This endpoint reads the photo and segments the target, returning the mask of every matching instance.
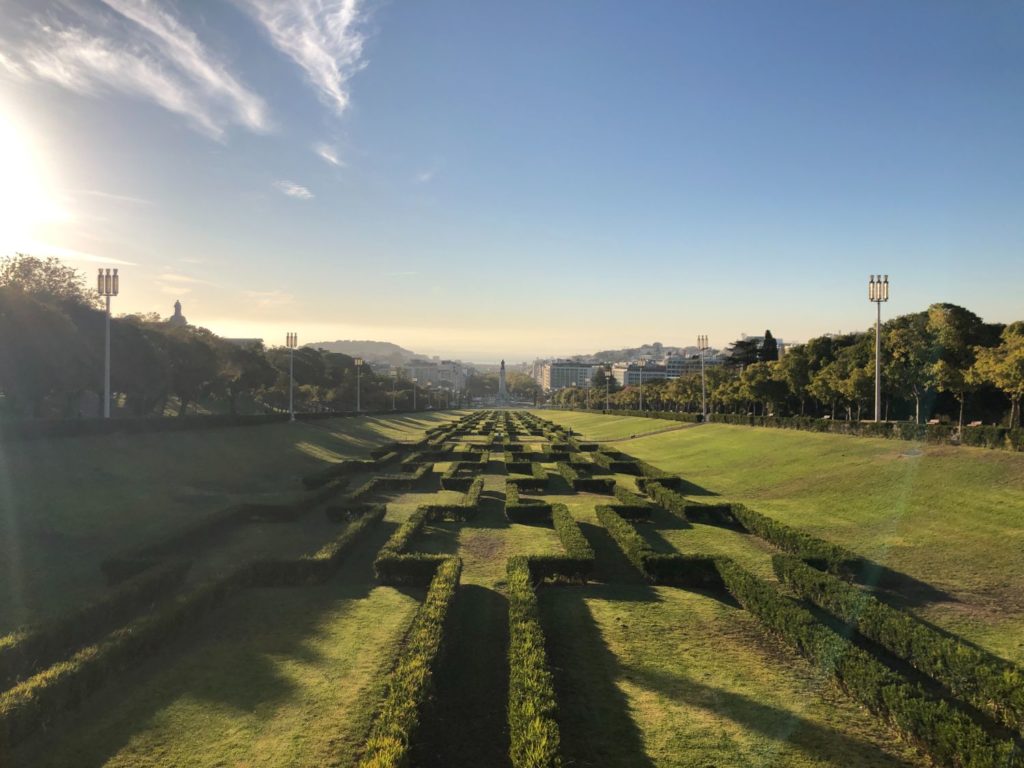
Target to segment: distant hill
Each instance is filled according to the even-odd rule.
[[[331,352],[340,353],[355,357],[357,356],[371,362],[384,362],[395,365],[403,364],[414,358],[424,357],[390,342],[366,340],[337,340],[330,342],[316,342],[304,345],[316,349],[323,349]]]
[[[696,347],[682,347],[666,346],[659,342],[654,342],[647,344],[643,344],[637,347],[612,350],[603,350],[592,354],[572,356],[570,359],[582,362],[603,362],[633,360],[641,357],[654,358],[661,358],[667,355],[682,355],[687,356],[698,353]]]

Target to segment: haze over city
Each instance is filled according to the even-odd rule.
[[[281,9],[268,0],[204,3],[78,0],[47,5],[17,0],[5,3],[0,60],[0,252],[58,256],[82,270],[117,265],[124,281],[114,312],[169,312],[179,298],[190,321],[226,336],[259,337],[278,345],[290,329],[304,342],[350,338],[387,340],[419,352],[487,362],[590,352],[657,340],[685,346],[705,332],[716,347],[766,328],[792,341],[835,330],[863,330],[874,320],[864,288],[868,273],[889,272],[894,288],[885,312],[897,316],[942,300],[970,307],[989,321],[1011,321],[1020,303],[1015,279],[1024,240],[1022,118],[1024,8],[1015,4],[792,3],[780,8],[728,2],[650,4],[642,15],[626,4],[345,3],[340,23],[328,24],[310,0]]]

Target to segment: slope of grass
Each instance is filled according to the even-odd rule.
[[[736,500],[808,532],[843,545],[934,588],[929,590],[910,584],[897,596],[914,613],[1008,658],[1024,662],[1024,454],[780,430],[718,425],[642,437],[617,444],[620,449],[683,477],[711,496],[694,496],[701,501]],[[548,417],[561,423],[563,414],[552,412]],[[566,424],[579,414],[565,414]]]
[[[167,536],[238,500],[272,501],[302,492],[300,477],[337,460],[367,456],[372,447],[397,439],[417,440],[427,427],[455,418],[456,413],[432,413],[413,416],[365,417],[314,422],[133,435],[122,434],[15,442],[0,446],[0,632],[60,612],[90,598],[103,588],[97,564],[104,558]]]
[[[585,438],[599,441],[618,439],[663,430],[667,428],[685,426],[676,422],[658,420],[642,417],[616,416],[606,416],[602,414],[583,413],[551,410],[530,411],[538,416],[568,427]]]
[[[755,620],[743,611],[707,596],[675,589],[617,584],[541,590],[540,601],[559,696],[562,743],[568,765],[699,767],[718,765],[781,766],[796,768],[827,766],[925,766],[908,746],[900,745],[876,719],[818,678],[814,670],[763,635]]]

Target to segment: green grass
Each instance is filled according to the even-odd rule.
[[[582,436],[587,439],[601,441],[615,440],[648,433],[693,426],[670,421],[665,421],[642,417],[618,416],[609,417],[602,414],[571,412],[552,410],[531,411],[538,416],[573,429],[574,433]]]
[[[763,635],[755,620],[745,612],[707,596],[676,589],[621,585],[542,589],[540,601],[559,698],[564,757],[569,765],[706,767],[731,765],[804,767],[817,766],[924,766],[911,749],[898,743],[876,719],[818,678],[815,670]]]
[[[363,417],[315,422],[134,435],[122,434],[15,442],[0,446],[0,632],[65,611],[98,594],[104,588],[98,567],[101,559],[168,536],[241,499],[273,502],[302,492],[301,477],[331,462],[366,456],[373,447],[397,439],[412,440],[421,437],[425,428],[455,418],[455,414],[434,413],[388,417]]]
[[[901,595],[911,612],[1012,660],[1024,661],[1024,488],[1024,454],[782,430],[719,425],[709,425],[620,442],[615,447],[683,477],[713,495],[694,497],[702,501],[735,500],[808,532],[843,545],[943,592],[950,599],[937,599],[911,586]],[[681,534],[672,542],[688,553],[699,548],[699,538]],[[573,424],[581,415],[549,412],[547,418]],[[597,416],[614,422],[622,417]]]

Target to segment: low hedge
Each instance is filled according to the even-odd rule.
[[[698,588],[713,588],[722,586],[714,558],[703,556],[691,556],[674,553],[664,554],[653,550],[631,524],[618,515],[612,507],[607,505],[596,505],[595,511],[600,522],[604,525],[623,553],[644,577],[653,583]]]
[[[648,500],[634,493],[623,486],[616,485],[613,490],[613,494],[618,501],[623,505],[634,507],[650,507],[651,505]]]
[[[384,701],[376,716],[359,765],[363,768],[400,768],[409,765],[411,744],[420,725],[423,708],[432,695],[434,669],[442,651],[446,621],[459,586],[462,563],[458,557],[445,557],[438,562],[425,599],[417,611],[403,644],[399,658],[389,677]]]
[[[595,558],[594,552],[576,522],[564,504],[552,504],[551,509],[551,517],[554,527],[566,554],[547,556],[530,555],[529,560],[531,572],[536,580],[555,579],[583,584],[592,576]]]
[[[251,570],[246,566],[220,579],[205,584],[169,601],[158,609],[115,631],[97,643],[83,648],[67,659],[50,666],[0,695],[0,755],[36,730],[49,724],[63,711],[80,705],[86,698],[104,685],[117,673],[136,662],[150,657],[196,619],[220,604],[227,596],[248,585],[252,578]]]
[[[748,611],[836,680],[853,698],[890,722],[908,738],[920,744],[937,763],[974,768],[1008,768],[1022,766],[1022,756],[1012,741],[992,738],[966,714],[945,701],[931,697],[919,686],[884,665],[870,654],[826,627],[807,610],[785,597],[775,588],[726,558],[717,558],[716,563],[726,589]]]
[[[356,517],[360,517],[369,514],[375,514],[379,512],[382,517],[386,510],[386,505],[382,503],[354,502],[348,502],[335,505],[327,506],[324,511],[327,518],[333,522],[344,522]]]
[[[468,490],[473,480],[473,476],[479,469],[476,462],[457,461],[453,461],[445,472],[441,475],[440,482],[441,487],[446,490],[455,490],[464,492]]]
[[[509,521],[527,524],[541,524],[546,522],[551,518],[552,510],[551,504],[537,500],[525,500],[520,498],[519,489],[515,483],[510,480],[506,482],[505,503],[505,516]]]
[[[419,508],[425,512],[427,520],[443,520],[466,521],[475,517],[479,511],[479,504],[484,482],[483,477],[473,479],[462,500],[457,504],[435,505],[424,505]]]
[[[955,696],[985,712],[1009,728],[1024,732],[1024,670],[980,649],[966,645],[957,639],[941,633],[906,614],[879,601],[859,588],[811,567],[793,556],[777,555],[773,557],[774,570],[781,580],[792,587],[798,594],[831,613],[865,637],[875,642],[944,686]]]
[[[371,460],[349,459],[331,465],[316,472],[308,474],[302,477],[302,483],[308,489],[313,489],[321,487],[336,478],[363,471],[369,471],[378,465],[376,461]]]
[[[10,687],[70,654],[73,650],[96,640],[133,616],[143,611],[181,585],[191,563],[187,561],[173,561],[161,564],[151,570],[126,580],[107,595],[68,615],[50,622],[20,629],[0,638],[0,684],[4,688]]]
[[[514,461],[506,461],[506,472],[509,474],[532,474],[531,462],[527,460],[516,460]]]
[[[372,527],[382,520],[386,511],[385,504],[369,505],[364,514],[346,527],[344,531],[316,552],[296,560],[262,560],[249,563],[250,577],[250,586],[277,587],[323,583],[331,577],[342,563],[344,557],[354,544]]]
[[[509,559],[507,566],[507,579],[509,610],[509,689],[507,709],[510,741],[510,761],[513,768],[555,768],[562,765],[560,754],[560,735],[557,720],[557,699],[545,649],[545,641],[536,597],[532,584],[531,566],[528,557],[517,556]]]
[[[594,493],[598,494],[611,495],[615,486],[615,482],[614,478],[602,477],[579,477],[574,483],[574,490]]]
[[[375,575],[380,582],[386,584],[397,584],[420,585],[429,582],[442,556],[422,553],[409,554],[405,552],[414,538],[419,534],[434,512],[430,508],[421,506],[396,530],[380,550],[374,562]]]

